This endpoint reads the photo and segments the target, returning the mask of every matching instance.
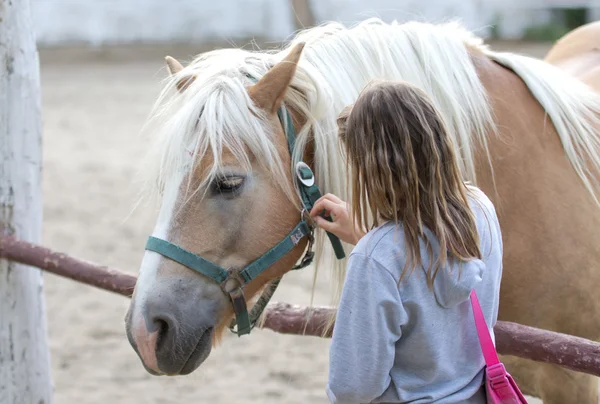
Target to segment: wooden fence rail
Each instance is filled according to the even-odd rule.
[[[600,344],[585,339],[508,322],[498,321],[494,329],[496,337],[497,351],[502,354],[516,356],[536,361],[554,364],[580,372],[600,376]],[[49,272],[128,297],[132,295],[136,280],[136,277],[117,270],[83,261],[63,253],[55,252],[45,247],[19,240],[13,237],[0,234],[0,257],[5,259],[40,268]],[[323,307],[308,308],[282,303],[271,303],[266,310],[263,327],[280,333],[321,336],[326,320],[333,312],[333,308]]]

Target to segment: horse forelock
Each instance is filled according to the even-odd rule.
[[[251,53],[236,49],[225,49],[201,55],[180,72],[167,78],[163,89],[154,107],[144,131],[151,135],[150,145],[143,171],[146,182],[146,190],[152,195],[158,195],[169,181],[183,171],[189,172],[192,168],[203,166],[204,177],[197,183],[193,192],[203,192],[218,175],[223,166],[223,153],[232,154],[240,166],[247,171],[251,171],[251,161],[257,161],[273,174],[274,180],[291,195],[286,179],[284,168],[274,140],[275,132],[264,112],[255,106],[246,89],[267,72],[268,66],[273,64],[269,54]],[[193,82],[182,92],[176,91],[177,82],[183,77],[195,75]]]

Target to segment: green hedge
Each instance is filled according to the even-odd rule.
[[[553,18],[551,22],[532,26],[526,29],[523,38],[524,40],[539,41],[556,41],[570,31],[588,22],[588,9],[584,8],[565,8],[563,9],[557,9],[553,10]]]

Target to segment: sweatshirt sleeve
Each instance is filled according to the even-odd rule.
[[[401,325],[405,323],[407,316],[400,298],[397,281],[387,269],[371,258],[361,254],[352,254],[349,259],[348,269],[334,328],[330,350],[330,359],[329,378],[326,391],[331,403],[367,403],[383,394],[391,382],[390,371],[393,367],[395,354],[395,345],[401,336]]]

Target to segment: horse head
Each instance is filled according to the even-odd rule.
[[[267,285],[289,271],[301,257],[312,234],[312,228],[301,216],[301,202],[296,192],[288,130],[295,132],[304,124],[295,110],[286,115],[282,103],[294,78],[304,44],[298,43],[275,65],[256,58],[249,53],[235,54],[240,65],[214,73],[204,64],[211,54],[185,68],[173,58],[166,57],[171,76],[169,85],[174,95],[167,107],[171,112],[154,156],[161,199],[161,206],[153,233],[142,261],[139,278],[126,318],[127,336],[147,370],[154,374],[187,374],[195,370],[210,354],[213,345],[235,316],[239,327],[245,304]],[[185,259],[199,262],[197,269]],[[257,263],[260,268],[248,268],[248,264]]]

